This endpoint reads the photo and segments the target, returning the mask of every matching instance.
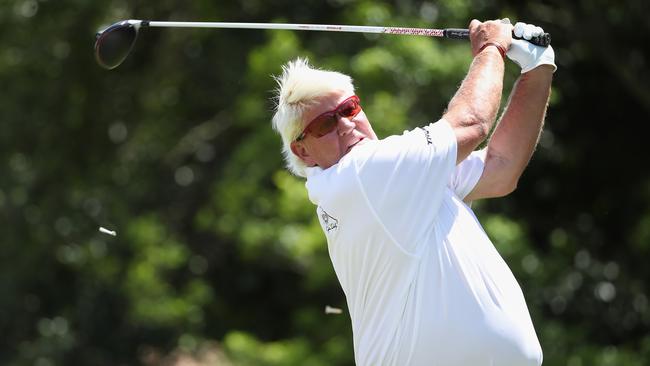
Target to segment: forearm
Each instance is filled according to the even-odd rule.
[[[475,56],[467,75],[457,92],[451,100],[443,118],[449,122],[455,130],[458,140],[458,162],[460,162],[486,138],[495,121],[502,95],[504,68],[504,62],[496,47],[489,46]]]
[[[505,183],[511,185],[513,189],[528,163],[536,147],[543,125],[551,89],[552,75],[552,67],[544,65],[525,73],[517,80],[503,114],[488,144],[486,164],[499,165],[492,167],[499,171],[501,177]]]

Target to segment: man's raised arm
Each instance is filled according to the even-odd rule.
[[[509,22],[497,21],[488,21],[483,23],[473,19],[469,26],[472,51],[474,58],[467,75],[451,101],[443,117],[453,127],[457,140],[457,163],[463,161],[487,136],[495,121],[502,95],[504,70],[504,54],[510,46],[512,40],[511,31],[513,27]]]
[[[521,67],[521,75],[517,80],[503,114],[487,146],[487,154],[483,173],[475,188],[464,200],[469,201],[482,198],[503,196],[513,191],[516,187],[519,179],[527,165],[537,144],[543,125],[551,89],[552,76],[556,68],[554,61],[554,52],[551,46],[545,47],[535,46],[523,40],[514,40],[507,56]],[[515,35],[530,36],[543,31],[541,28],[517,22],[514,29]]]

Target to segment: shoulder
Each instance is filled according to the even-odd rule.
[[[406,161],[420,162],[434,158],[450,155],[451,151],[455,153],[456,141],[456,137],[454,131],[450,125],[446,120],[442,119],[436,122],[409,130],[405,130],[402,134],[393,135],[381,140],[372,141],[359,147],[349,154],[357,169],[361,171],[367,163],[387,163],[392,166]]]

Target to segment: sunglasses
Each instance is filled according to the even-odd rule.
[[[344,100],[334,110],[326,112],[313,119],[296,139],[295,141],[300,141],[305,138],[307,134],[309,134],[317,138],[323,137],[331,132],[337,127],[339,117],[351,119],[361,112],[360,100],[358,96],[354,95]]]

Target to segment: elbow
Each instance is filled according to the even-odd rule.
[[[490,132],[490,128],[491,124],[489,120],[480,118],[477,118],[473,121],[472,126],[475,131],[476,138],[479,144],[488,138]]]
[[[493,149],[488,149],[485,166],[492,174],[489,175],[493,178],[489,180],[490,191],[492,197],[501,197],[509,195],[516,190],[523,170],[518,168],[518,167],[512,160],[505,157],[504,155],[496,153]]]
[[[491,120],[487,117],[479,113],[475,113],[465,110],[463,111],[450,111],[442,117],[449,122],[454,128],[462,134],[463,140],[471,144],[475,147],[487,139],[490,132]]]
[[[490,132],[490,128],[491,124],[489,120],[481,116],[473,114],[465,120],[463,124],[466,126],[465,131],[467,131],[467,137],[472,143],[475,147],[480,145],[484,141],[488,138]]]
[[[492,190],[492,197],[503,197],[508,195],[514,192],[518,185],[518,179],[503,179],[495,185]]]
[[[518,180],[513,180],[513,181],[506,183],[502,188],[500,192],[501,196],[506,196],[514,192],[516,189],[518,185]]]
[[[465,112],[463,116],[463,120],[461,123],[471,128],[475,133],[477,139],[481,142],[485,140],[488,136],[490,132],[491,127],[494,123],[496,117],[496,113],[488,113],[483,109],[472,108],[468,108]]]
[[[477,137],[482,141],[487,138],[496,119],[496,110],[491,110],[490,108],[482,107],[473,107],[471,106],[465,110],[463,114],[463,125],[470,126],[476,131]]]

